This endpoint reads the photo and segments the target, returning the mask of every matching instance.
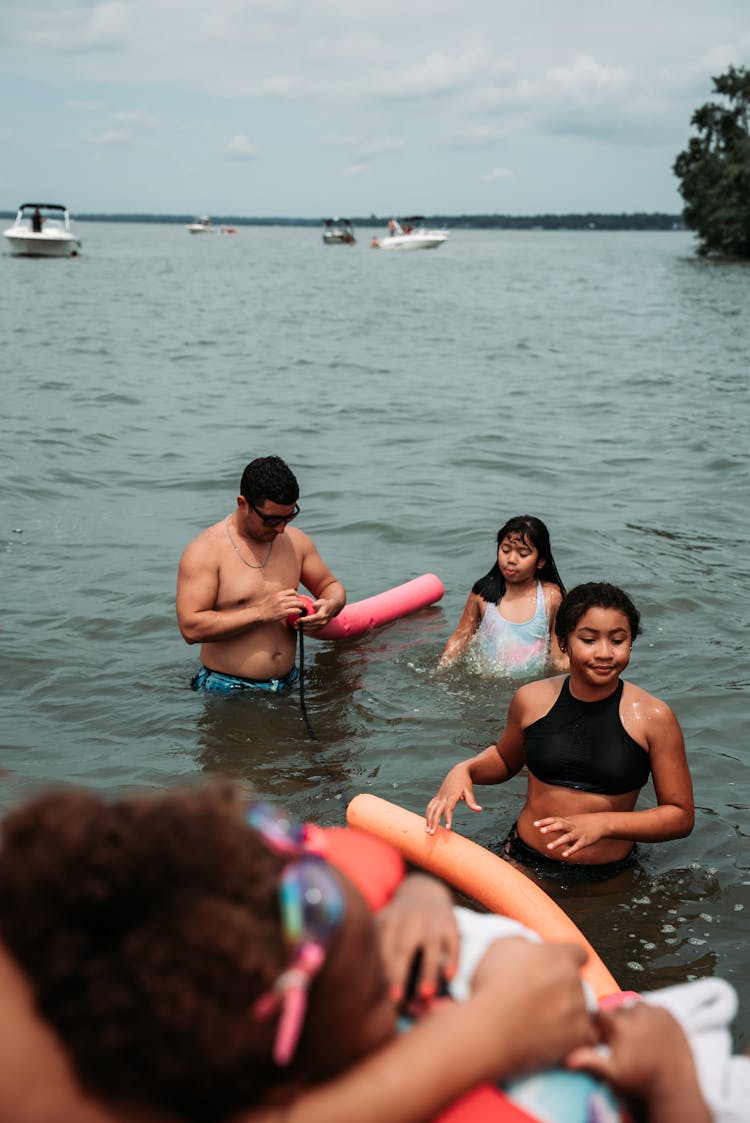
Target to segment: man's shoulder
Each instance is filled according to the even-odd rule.
[[[299,556],[303,556],[306,552],[316,549],[314,543],[311,537],[303,531],[299,527],[287,526],[285,534]]]
[[[194,537],[187,545],[183,551],[183,557],[190,556],[198,557],[218,551],[226,534],[225,519],[218,522],[207,528]]]

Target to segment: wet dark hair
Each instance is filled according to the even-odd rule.
[[[497,547],[510,534],[517,534],[538,552],[539,556],[544,559],[544,564],[537,572],[538,580],[550,582],[558,586],[562,594],[566,592],[552,555],[548,529],[540,519],[526,514],[509,519],[497,533]],[[505,593],[506,585],[496,557],[495,563],[489,572],[472,585],[472,592],[480,596],[489,603],[497,604]]]
[[[297,479],[284,461],[279,456],[268,456],[254,459],[245,467],[241,480],[240,493],[249,503],[258,505],[265,500],[281,505],[291,505],[299,500],[299,488]]]
[[[107,802],[91,792],[62,791],[40,796],[5,817],[0,848],[0,927],[4,943],[32,982],[40,1012],[58,1030],[86,1090],[107,1101],[159,1109],[196,1123],[215,1123],[257,1103],[290,1072],[280,1073],[271,1058],[275,1020],[260,1022],[251,1016],[252,1003],[270,988],[286,966],[289,953],[282,935],[278,901],[278,878],[289,857],[272,852],[242,821],[240,798],[227,784]]]
[[[555,621],[555,633],[563,651],[566,647],[568,638],[575,629],[581,619],[590,608],[614,609],[623,613],[628,620],[632,642],[640,632],[640,614],[630,598],[621,588],[606,582],[590,582],[577,585],[565,595],[558,609]]]

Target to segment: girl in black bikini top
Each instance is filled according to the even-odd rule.
[[[649,753],[624,730],[619,712],[624,683],[620,680],[614,693],[601,700],[588,702],[577,699],[570,693],[570,680],[567,676],[556,701],[548,713],[525,729],[525,753],[528,770],[539,780],[547,784],[583,791],[614,795],[639,790],[644,786],[650,775]]]
[[[694,823],[694,799],[682,732],[673,711],[663,702],[620,677],[628,665],[632,643],[639,631],[639,612],[624,591],[607,583],[587,583],[570,590],[557,611],[555,629],[560,648],[570,659],[570,678],[532,681],[516,691],[509,706],[507,721],[496,744],[451,768],[426,810],[427,833],[435,833],[443,818],[450,829],[454,810],[460,801],[476,812],[483,810],[474,795],[474,785],[503,783],[527,767],[529,780],[515,830],[527,852],[519,860],[535,866],[540,858],[555,863],[610,870],[628,857],[635,843],[659,842],[689,835]],[[657,805],[636,810],[636,801],[651,775]]]

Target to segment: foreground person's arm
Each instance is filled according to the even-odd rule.
[[[355,1117],[359,1123],[429,1123],[444,1108],[476,1085],[558,1064],[572,1047],[565,1042],[594,1043],[593,1023],[586,1008],[578,971],[586,953],[575,945],[536,944],[522,939],[505,939],[492,945],[475,974],[475,990],[469,1001],[441,1007],[410,1030],[326,1084],[302,1091],[291,1104],[241,1114],[232,1123],[350,1123]]]

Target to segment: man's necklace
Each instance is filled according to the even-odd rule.
[[[225,519],[225,524],[230,543],[235,552],[242,562],[247,566],[254,569],[263,569],[269,560],[275,539],[271,540],[265,557],[261,563],[254,563],[247,560],[241,553],[232,535],[229,524],[230,516]]]

